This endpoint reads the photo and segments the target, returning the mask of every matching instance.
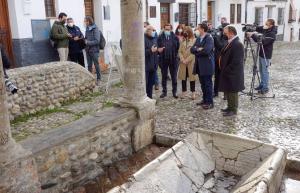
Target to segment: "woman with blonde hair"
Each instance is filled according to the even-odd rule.
[[[184,29],[183,34],[183,41],[181,41],[179,51],[179,56],[180,60],[179,65],[179,70],[178,77],[182,82],[182,91],[181,98],[185,98],[187,95],[187,79],[189,79],[190,83],[190,90],[192,94],[191,97],[194,101],[196,97],[195,90],[195,85],[196,77],[193,73],[193,71],[195,60],[195,55],[193,55],[190,51],[191,48],[194,44],[196,39],[195,39],[192,28],[188,26],[187,25]]]

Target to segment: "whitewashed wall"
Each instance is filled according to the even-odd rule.
[[[23,0],[9,0],[8,2],[10,21],[12,36],[13,39],[17,39],[32,38],[31,19],[44,19],[46,18],[45,13],[44,1],[42,0],[31,0],[31,4],[25,4]]]
[[[277,24],[278,18],[278,8],[284,8],[289,7],[288,4],[289,6],[288,2],[281,2],[263,1],[252,1],[254,2],[249,2],[248,7],[248,19],[247,17],[248,23],[254,23],[255,19],[255,9],[256,7],[260,7],[264,9],[264,12],[263,17],[265,22],[268,18],[268,7],[267,9],[266,5],[274,5],[276,6],[273,8],[273,14],[272,18],[275,19],[276,25],[278,25],[278,35],[283,34],[284,34],[285,29],[285,25],[279,25]],[[288,14],[288,9],[285,9],[285,15]]]
[[[12,35],[13,39],[19,39],[32,38],[32,34],[31,21],[33,19],[46,19],[45,7],[44,0],[31,0],[29,4],[25,4],[23,0],[9,0],[8,3],[10,20]],[[83,29],[83,22],[85,14],[84,7],[84,0],[56,0],[56,10],[57,16],[61,12],[67,13],[68,17],[73,17],[77,25]],[[51,18],[51,22],[52,24],[56,18]]]

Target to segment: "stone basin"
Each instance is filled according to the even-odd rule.
[[[278,193],[285,168],[287,153],[283,149],[257,141],[226,134],[202,130],[196,130],[185,139],[181,141],[133,175],[127,183],[113,189],[108,193],[207,193],[215,192],[220,193]]]

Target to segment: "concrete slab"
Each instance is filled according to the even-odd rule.
[[[240,193],[244,192],[263,193],[276,193],[279,189],[286,162],[286,152],[282,149],[278,149],[277,147],[252,140],[241,138],[231,135],[201,130],[196,130],[184,140],[178,143],[169,150],[137,172],[126,186],[122,186],[113,190],[108,193],[137,193],[199,193],[224,192]]]

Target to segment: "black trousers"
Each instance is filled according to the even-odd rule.
[[[163,93],[167,94],[167,87],[168,71],[169,69],[170,73],[172,82],[172,90],[173,94],[176,94],[177,92],[177,78],[178,64],[176,60],[174,61],[173,62],[164,60],[164,63],[161,64],[162,82]]]
[[[148,97],[152,99],[153,87],[155,83],[155,77],[156,71],[150,71],[152,72],[146,71],[146,92]]]
[[[187,79],[189,76],[188,69],[186,66],[186,76],[185,80],[182,80],[182,92],[186,92],[187,90]],[[190,81],[190,90],[191,92],[195,92],[195,81]]]
[[[79,64],[83,67],[85,67],[84,60],[84,56],[82,52],[80,53],[74,53],[76,54],[72,53],[72,55],[70,52],[69,57],[71,61]]]
[[[215,72],[214,87],[214,95],[218,95],[219,89],[219,85],[220,75],[220,71],[219,66],[220,65],[216,64],[215,68]]]
[[[213,87],[212,76],[210,75],[200,76],[199,74],[199,79],[201,84],[201,88],[203,93],[203,102],[206,104],[213,104]]]

